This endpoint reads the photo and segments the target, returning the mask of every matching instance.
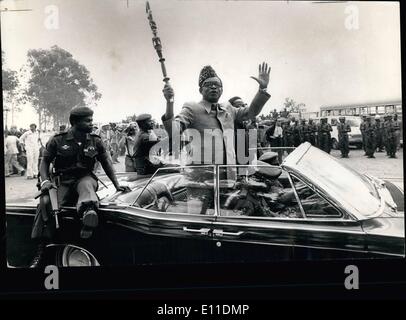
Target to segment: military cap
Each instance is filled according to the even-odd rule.
[[[345,121],[345,116],[339,116],[339,120],[342,119],[344,119]]]
[[[199,77],[199,82],[198,80],[199,87],[203,87],[202,86],[205,80],[210,78],[215,77],[219,78],[214,69],[209,65],[205,66],[204,66],[201,71]]]
[[[261,155],[259,159],[258,160],[265,162],[269,164],[276,165],[278,164],[278,153],[272,151],[268,151]]]
[[[93,110],[87,107],[75,107],[77,108],[73,108],[70,113],[70,116],[81,117],[92,116],[94,112],[93,111]]]
[[[375,120],[380,120],[380,116],[378,115],[376,115],[375,118]]]
[[[269,165],[269,163],[259,160],[256,161],[252,164],[256,166],[255,167],[256,172],[264,176],[269,179],[276,179],[282,174],[282,170],[280,167],[272,166],[274,165]]]
[[[139,115],[136,119],[137,124],[139,122],[151,120],[151,118],[152,118],[150,114],[143,114]]]
[[[92,116],[93,114],[93,110],[87,107],[75,107],[77,108],[73,108],[70,112],[69,121],[70,122],[72,126],[74,122],[83,117]]]

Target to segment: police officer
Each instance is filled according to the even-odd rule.
[[[306,124],[306,120],[304,119],[302,119],[299,127],[300,139],[301,143],[306,142],[310,142],[310,128],[308,124]]]
[[[299,122],[298,120],[293,120],[293,129],[292,127],[293,135],[293,143],[294,147],[298,147],[301,143],[300,129]]]
[[[327,123],[327,118],[323,117],[322,119],[321,117],[321,122],[319,125],[318,129],[319,147],[322,150],[328,153],[330,153],[331,149],[331,133],[332,129],[331,125]]]
[[[337,125],[339,143],[339,147],[341,152],[341,158],[348,158],[349,150],[349,143],[348,132],[351,132],[351,127],[347,122],[346,124],[344,115],[339,117],[339,122]]]
[[[72,127],[68,131],[59,133],[50,138],[43,156],[40,167],[41,183],[41,192],[45,193],[53,187],[50,176],[50,164],[54,162],[55,175],[58,179],[58,199],[59,205],[69,205],[76,203],[77,212],[82,218],[82,229],[79,235],[83,238],[89,238],[98,224],[98,216],[97,211],[99,203],[97,193],[98,183],[97,178],[94,174],[93,171],[96,160],[100,162],[107,175],[113,183],[117,191],[125,191],[129,188],[119,185],[109,157],[100,136],[92,133],[93,125],[93,111],[87,107],[77,107],[71,111],[69,119]]]
[[[284,146],[288,147],[286,150],[288,154],[293,151],[290,148],[294,146],[293,131],[293,127],[290,123],[288,119],[286,122],[285,120],[285,126],[283,130],[284,144],[285,144]]]
[[[396,126],[392,118],[392,114],[388,114],[384,129],[385,131],[386,143],[387,153],[390,159],[391,158],[396,158],[396,153],[397,149],[396,142]]]
[[[159,140],[155,133],[151,130],[154,128],[152,118],[150,114],[140,114],[136,119],[139,129],[139,131],[135,139],[134,151],[134,155],[135,163],[137,174],[142,175],[147,175],[155,173],[156,170],[162,166],[162,165],[152,163],[149,157],[150,151],[153,146],[159,142]]]
[[[376,135],[375,137],[376,132],[376,128],[375,124],[371,122],[371,116],[367,116],[364,128],[365,138],[365,146],[366,154],[368,158],[375,158],[374,154],[376,147]]]
[[[399,150],[400,146],[401,129],[401,125],[399,120],[398,119],[398,114],[395,113],[393,117],[393,123],[395,128],[396,146],[396,150]]]
[[[361,134],[362,138],[362,142],[364,153],[365,151],[364,155],[367,155],[366,150],[365,132],[366,120],[367,116],[365,115],[363,115],[361,120],[360,129]]]
[[[375,118],[376,133],[375,134],[376,138],[376,142],[377,152],[383,152],[384,140],[384,124],[382,123],[379,115],[376,115]]]
[[[313,119],[310,118],[309,121],[308,125],[309,127],[309,141],[313,146],[317,146],[317,126],[314,122],[313,124]]]

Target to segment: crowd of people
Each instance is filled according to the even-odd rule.
[[[374,153],[377,152],[383,152],[385,148],[388,158],[396,158],[396,153],[400,146],[401,128],[397,113],[393,115],[389,113],[384,115],[383,120],[378,116],[373,117],[365,115],[362,118],[362,122],[360,126],[360,130],[362,135],[363,149],[364,147],[365,155],[369,158],[375,158]]]
[[[289,154],[293,149],[304,142],[308,142],[326,152],[331,153],[333,143],[332,134],[333,129],[331,124],[329,124],[326,117],[320,118],[320,123],[315,123],[313,119],[296,119],[288,116],[287,118],[283,117],[279,117],[267,121],[267,125],[264,125],[262,121],[253,120],[238,124],[239,128],[243,128],[247,129],[254,127],[258,129],[258,147],[273,149],[278,152],[280,162],[282,156],[285,151]],[[375,158],[374,153],[386,151],[389,158],[396,158],[396,153],[400,146],[401,126],[397,114],[385,114],[382,122],[380,116],[374,116],[366,115],[362,116],[362,121],[360,127],[362,138],[362,146],[368,158]],[[351,126],[346,121],[345,116],[339,116],[337,125],[338,141],[338,148],[340,149],[342,158],[349,158],[349,135],[351,131]],[[234,102],[233,98],[229,100]]]

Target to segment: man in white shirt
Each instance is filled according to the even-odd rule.
[[[30,129],[26,132],[20,137],[20,141],[23,145],[26,151],[27,161],[27,179],[32,179],[37,177],[38,171],[38,162],[40,145],[40,141],[39,134],[36,128],[38,127],[34,124],[30,124]]]
[[[5,164],[5,177],[9,177],[13,170],[13,168],[16,168],[19,174],[24,175],[25,171],[23,167],[18,163],[17,158],[18,150],[18,146],[19,139],[14,135],[8,135],[6,131],[4,133],[4,138],[5,138],[4,142]]]

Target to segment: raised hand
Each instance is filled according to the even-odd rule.
[[[174,96],[174,91],[170,84],[168,83],[166,83],[163,90],[164,95],[165,99],[169,102],[170,100],[172,103]]]
[[[268,67],[268,64],[264,62],[263,63],[259,65],[259,73],[258,77],[255,77],[251,76],[251,78],[258,82],[260,89],[264,89],[267,88],[269,82],[270,74],[271,67]]]

